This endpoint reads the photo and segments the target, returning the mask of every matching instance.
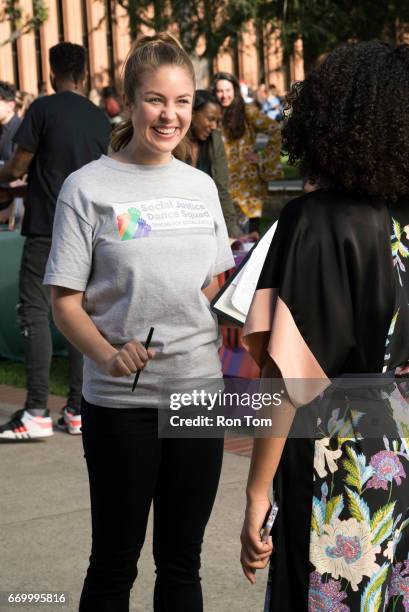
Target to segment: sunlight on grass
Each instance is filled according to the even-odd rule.
[[[54,357],[52,361],[50,376],[50,393],[58,395],[66,396],[68,392],[68,358]],[[0,360],[0,384],[4,384],[21,388],[25,388],[26,384],[26,378],[24,364],[5,360]]]

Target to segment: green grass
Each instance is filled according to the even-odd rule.
[[[297,167],[289,165],[288,162],[288,156],[286,155],[282,155],[281,158],[281,162],[283,167],[284,177],[285,180],[298,180],[301,178],[300,175],[299,170]]]
[[[54,357],[52,360],[49,385],[50,393],[63,396],[68,395],[68,359],[61,357]],[[23,363],[14,362],[7,360],[0,360],[0,384],[8,385],[21,388],[26,388],[26,380],[25,369]]]

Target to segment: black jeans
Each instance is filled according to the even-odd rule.
[[[42,284],[51,244],[51,238],[45,237],[28,237],[25,242],[22,258],[20,271],[18,312],[24,343],[25,366],[27,377],[27,396],[25,406],[26,410],[46,410],[48,393],[49,371],[52,355],[52,340],[50,328],[50,287]],[[68,344],[69,365],[70,371],[67,406],[79,408],[81,403],[83,359],[81,354],[75,348]]]
[[[199,571],[201,547],[206,525],[210,516],[217,490],[222,463],[223,439],[157,439],[157,411],[152,409],[120,409],[95,406],[82,400],[82,437],[89,475],[92,519],[92,549],[89,566],[81,597],[80,612],[128,612],[130,590],[137,575],[137,563],[144,541],[150,507],[153,499],[154,514],[153,554],[156,566],[156,579],[154,595],[154,612],[201,612],[203,608]]]

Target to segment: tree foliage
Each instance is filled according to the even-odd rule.
[[[201,56],[207,59],[210,65],[227,39],[234,41],[239,35],[248,20],[256,17],[257,11],[262,2],[261,0],[168,0],[152,0],[118,0],[120,5],[126,9],[129,17],[129,28],[132,40],[139,34],[141,25],[152,28],[156,31],[164,30],[170,26],[177,26],[180,40],[188,52],[194,52],[200,39],[204,39],[204,49]]]
[[[45,0],[33,0],[33,15],[26,15],[18,0],[3,0],[3,4],[0,15],[0,19],[2,22],[9,21],[11,25],[11,36],[5,40],[0,42],[0,47],[15,40],[25,34],[40,27],[40,25],[46,21],[48,17],[48,7]]]
[[[403,24],[409,22],[409,2],[400,0],[270,0],[262,4],[259,15],[265,23],[274,23],[281,28],[281,35],[286,53],[291,53],[295,40],[302,37],[304,46],[304,60],[307,68],[313,63],[319,55],[329,51],[342,42],[355,41],[362,41],[375,39],[396,41]]]

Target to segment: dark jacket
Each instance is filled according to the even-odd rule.
[[[206,141],[200,143],[200,149],[197,167],[210,175],[216,184],[221,205],[229,236],[232,237],[237,237],[242,234],[237,221],[237,211],[229,192],[229,179],[227,161],[221,134],[218,130],[214,130]]]

